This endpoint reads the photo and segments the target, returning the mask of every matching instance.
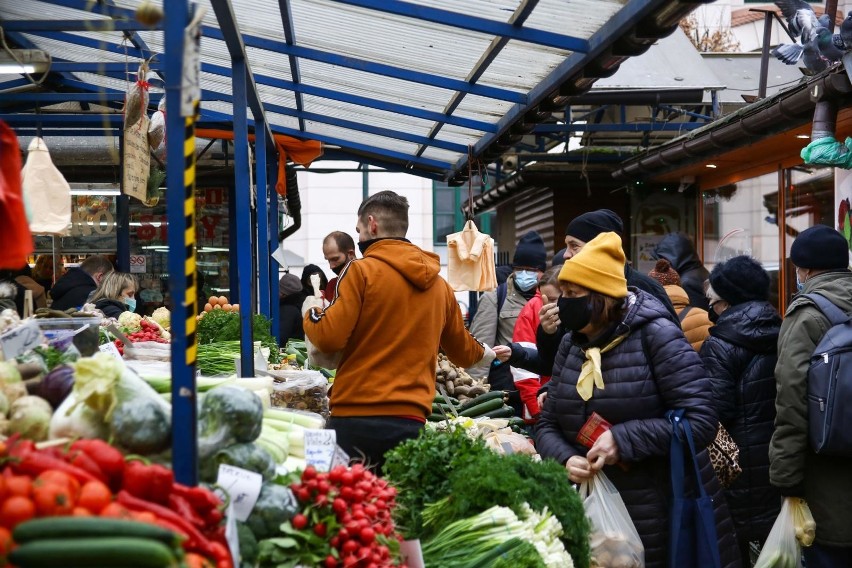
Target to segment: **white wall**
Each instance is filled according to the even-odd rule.
[[[350,234],[357,243],[358,236],[355,230],[357,209],[363,198],[362,172],[313,173],[309,170],[298,172],[299,190],[302,206],[302,227],[284,241],[285,249],[305,259],[303,265],[291,265],[291,272],[300,276],[304,264],[315,264],[323,269],[329,278],[334,277],[322,254],[322,241],[326,235],[335,230],[340,230]],[[432,194],[432,180],[407,174],[380,172],[370,172],[368,182],[370,195],[383,190],[392,190],[408,199],[410,206],[408,240],[426,250],[433,251]],[[328,168],[332,167],[355,168],[358,164],[345,162],[316,162],[316,168]]]

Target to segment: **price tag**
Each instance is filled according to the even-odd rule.
[[[0,335],[0,343],[5,359],[11,360],[22,354],[26,353],[39,346],[43,341],[43,336],[39,327],[34,321],[28,321]]]
[[[263,479],[260,474],[240,468],[225,464],[220,464],[218,472],[217,484],[225,490],[229,496],[234,515],[237,521],[245,522],[249,516],[259,496]]]
[[[329,471],[335,453],[336,443],[336,431],[328,429],[307,429],[305,432],[305,460],[308,465],[312,465],[319,471]]]
[[[239,566],[240,552],[237,522],[235,517],[233,504],[229,504],[226,513],[225,538],[233,560],[234,566]]]
[[[335,450],[333,455],[330,470],[339,465],[349,467],[350,457],[339,445],[335,445]]]
[[[107,343],[99,345],[99,351],[110,355],[115,358],[119,360],[123,360],[122,356],[113,342],[107,342]]]

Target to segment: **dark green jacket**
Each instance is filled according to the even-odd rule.
[[[816,542],[823,545],[842,547],[852,546],[852,457],[846,458],[816,455],[810,448],[808,436],[807,375],[810,358],[817,344],[830,327],[828,320],[812,301],[797,295],[789,306],[780,330],[778,349],[778,360],[775,372],[777,386],[775,430],[769,448],[771,484],[780,488],[803,488],[805,497],[816,521]],[[845,312],[852,313],[852,272],[845,271],[822,274],[809,278],[802,293],[820,293]]]

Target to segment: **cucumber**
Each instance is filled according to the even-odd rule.
[[[492,391],[481,395],[463,404],[459,408],[459,410],[467,410],[467,409],[498,398],[502,400],[505,395],[505,391],[501,391]]]
[[[445,420],[445,419],[450,417],[445,417],[442,415],[436,414],[432,414],[428,416],[427,415],[427,420],[431,422],[441,422]]]
[[[499,409],[503,406],[503,401],[502,396],[498,397],[493,397],[489,400],[477,405],[469,407],[459,413],[460,416],[471,417],[477,417],[485,414],[491,411]]]
[[[125,568],[171,568],[179,565],[173,552],[163,543],[148,539],[124,537],[88,538],[39,540],[17,546],[8,556],[9,561],[20,568],[44,568],[61,566],[65,568],[95,568],[121,566]]]
[[[509,419],[508,423],[508,427],[517,426],[522,428],[526,426],[526,424],[522,418],[515,416],[514,416]]]
[[[153,524],[134,521],[93,517],[67,517],[50,517],[35,519],[20,524],[13,530],[13,538],[16,543],[21,544],[33,541],[61,538],[131,537],[158,541],[170,546],[180,547],[180,537],[173,532]]]
[[[440,414],[444,413],[445,414],[452,415],[455,408],[445,404],[441,404],[433,403],[432,406],[432,414]]]
[[[499,408],[485,413],[481,416],[485,416],[489,418],[510,418],[515,416],[515,412],[513,408],[507,405],[503,405]]]

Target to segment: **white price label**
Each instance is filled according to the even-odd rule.
[[[335,450],[332,458],[331,467],[332,469],[337,466],[340,465],[348,467],[351,457],[339,446],[335,444]]]
[[[37,323],[33,321],[28,321],[0,335],[0,343],[5,359],[11,360],[22,354],[26,353],[39,346],[43,341],[43,335]]]
[[[196,18],[184,31],[184,37],[183,64],[181,82],[181,101],[180,116],[185,117],[192,117],[195,113],[195,103],[201,99],[200,80],[200,40],[201,36],[199,24],[201,20]]]
[[[123,360],[122,356],[113,342],[108,342],[99,346],[99,351],[110,355],[115,358],[119,360]]]
[[[241,522],[245,522],[249,516],[259,496],[263,479],[260,474],[230,465],[220,464],[218,472],[217,483],[222,489],[226,491],[230,499],[230,504],[233,508],[234,517]]]
[[[308,465],[312,465],[319,471],[325,472],[330,470],[336,447],[336,431],[328,429],[305,429],[305,460]]]

